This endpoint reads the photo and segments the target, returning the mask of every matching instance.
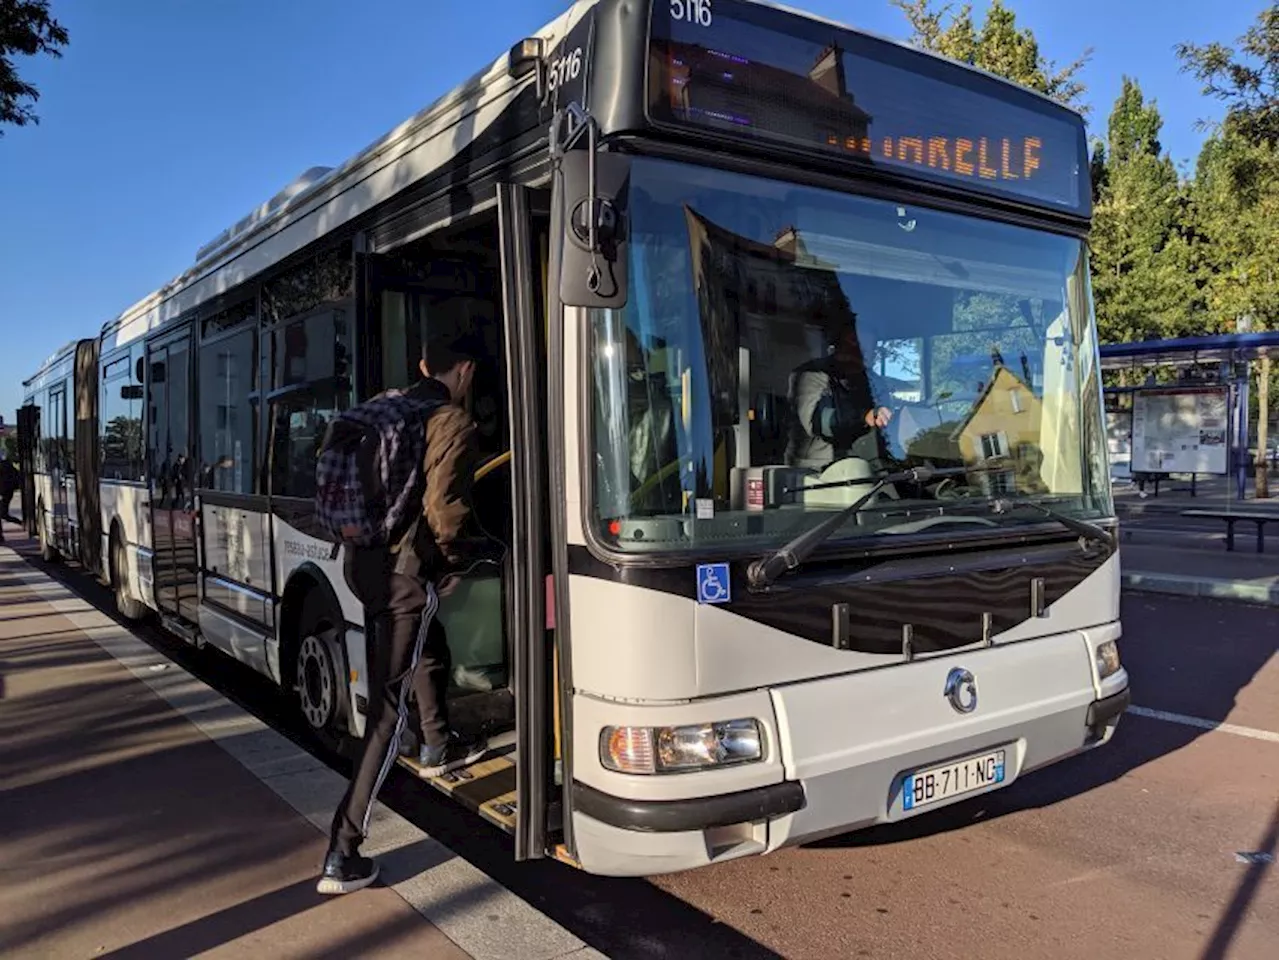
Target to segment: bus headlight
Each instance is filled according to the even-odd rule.
[[[1119,671],[1121,667],[1121,662],[1116,641],[1110,640],[1099,645],[1095,652],[1095,661],[1099,680],[1105,679]]]
[[[666,727],[641,727],[629,726],[607,727],[602,730],[600,740],[600,758],[605,769],[628,774],[674,773],[715,768],[761,760],[763,756],[763,735],[759,722],[753,719],[738,719],[729,721]]]

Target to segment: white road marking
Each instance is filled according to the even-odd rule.
[[[1254,865],[1261,864],[1270,864],[1275,862],[1275,857],[1272,853],[1260,851],[1242,852],[1235,853],[1235,858],[1236,862]]]
[[[1280,733],[1226,723],[1188,715],[1146,708],[1138,706],[1130,706],[1126,712],[1139,716],[1170,722],[1206,730],[1221,732],[1274,743],[1280,743]]]

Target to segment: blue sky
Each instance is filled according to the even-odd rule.
[[[569,0],[491,0],[467,4],[430,0],[225,0],[213,3],[144,0],[52,0],[53,12],[69,29],[72,40],[62,60],[20,61],[20,71],[41,89],[40,126],[7,130],[0,140],[0,413],[10,422],[21,397],[21,384],[55,349],[74,338],[95,334],[101,324],[190,266],[195,250],[312,165],[337,165],[560,12]],[[1047,55],[1063,63],[1092,46],[1094,57],[1084,71],[1095,128],[1103,125],[1125,73],[1136,76],[1165,114],[1164,143],[1177,160],[1193,160],[1202,138],[1195,120],[1216,115],[1216,105],[1199,96],[1195,81],[1179,73],[1172,46],[1181,40],[1235,40],[1261,8],[1261,0],[1219,0],[1210,4],[1148,0],[1007,0],[1022,22],[1034,29]],[[887,36],[905,37],[904,20],[886,0],[789,0],[794,5]]]

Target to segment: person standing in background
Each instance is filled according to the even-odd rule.
[[[4,541],[3,528],[3,522],[8,521],[16,524],[21,521],[11,515],[11,501],[14,493],[20,485],[20,474],[9,459],[7,450],[0,448],[0,542]]]

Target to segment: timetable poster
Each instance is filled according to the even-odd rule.
[[[1142,390],[1134,396],[1132,440],[1132,464],[1135,471],[1162,473],[1185,473],[1225,475],[1228,471],[1229,398],[1227,389],[1218,387]]]

